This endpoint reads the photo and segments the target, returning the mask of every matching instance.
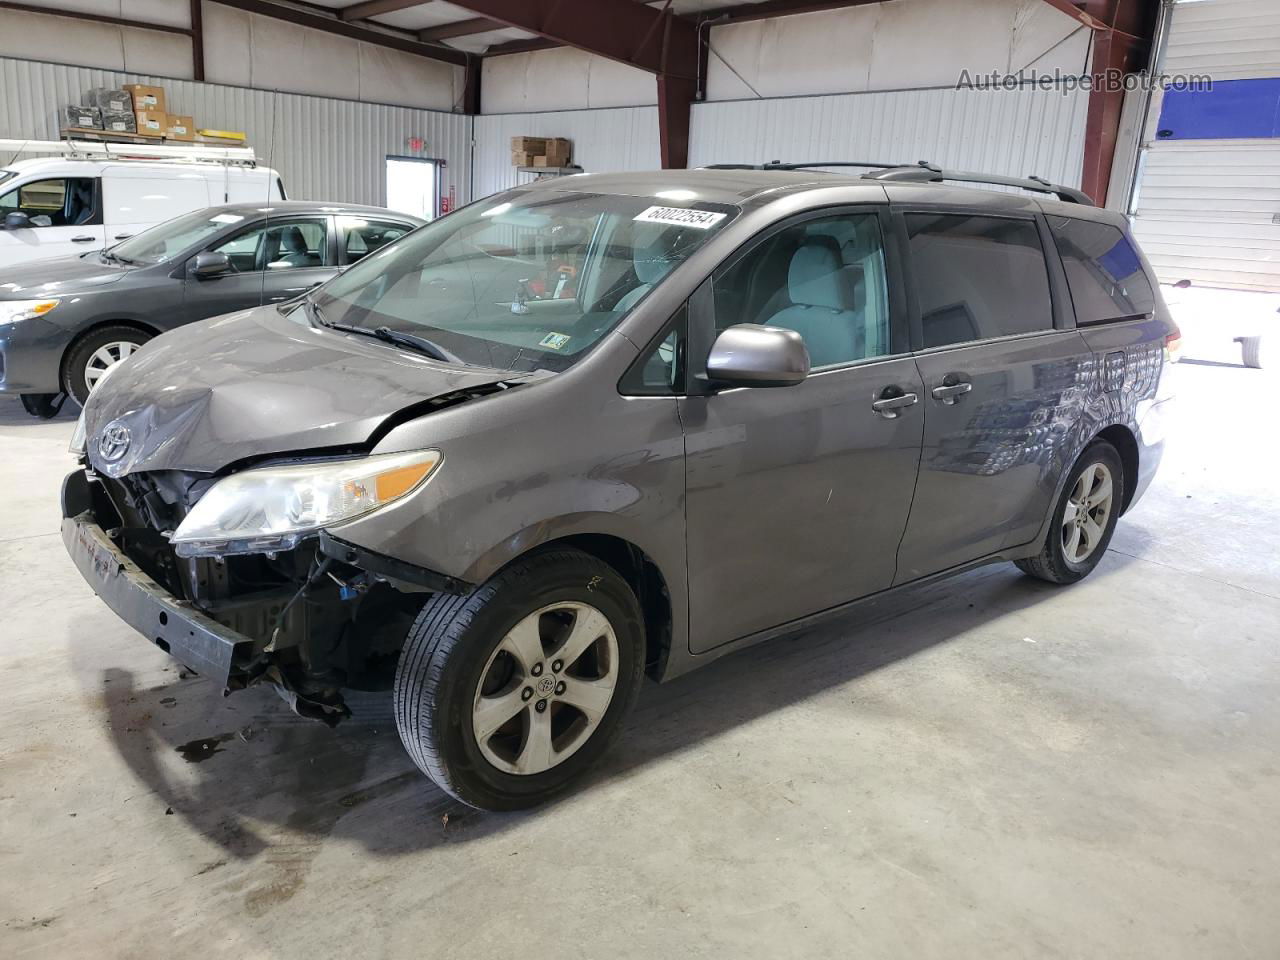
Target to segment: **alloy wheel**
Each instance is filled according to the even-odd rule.
[[[1114,486],[1111,471],[1104,463],[1095,462],[1084,469],[1072,489],[1064,509],[1062,523],[1062,545],[1065,558],[1072,563],[1082,563],[1098,548],[1107,528],[1114,502]]]
[[[472,725],[474,738],[483,756],[496,768],[510,774],[527,775],[539,774],[561,763],[584,745],[601,723],[611,703],[618,680],[618,639],[607,617],[593,606],[578,602],[560,602],[543,607],[523,618],[503,637],[483,669],[473,700]]]
[[[90,393],[107,371],[130,356],[140,346],[136,343],[128,341],[114,341],[103,345],[93,352],[85,366],[84,374],[85,386]]]

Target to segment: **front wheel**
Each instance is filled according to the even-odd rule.
[[[609,748],[636,697],[643,676],[644,634],[638,602],[628,584],[610,566],[578,550],[556,548],[516,561],[469,594],[433,596],[418,616],[401,653],[394,688],[395,717],[402,740],[413,761],[444,790],[469,805],[488,810],[512,810],[540,804],[569,788]]]
[[[1059,500],[1055,505],[1048,533],[1037,556],[1014,561],[1026,574],[1057,584],[1073,583],[1083,578],[1096,567],[1110,542],[1123,503],[1124,477],[1122,462],[1116,449],[1105,440],[1095,440],[1081,455],[1073,467]]]
[[[83,407],[90,393],[101,379],[112,367],[126,359],[136,350],[151,339],[149,334],[132,327],[117,324],[96,329],[77,340],[68,353],[64,364],[63,379],[65,392]]]

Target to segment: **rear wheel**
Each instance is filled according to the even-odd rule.
[[[436,595],[424,606],[402,650],[395,683],[395,714],[402,741],[416,764],[446,791],[469,805],[491,810],[511,810],[542,803],[567,789],[600,757],[616,737],[641,685],[644,656],[644,636],[639,606],[629,586],[611,567],[578,550],[558,549],[520,559],[466,596]]]
[[[82,407],[90,393],[107,371],[130,356],[136,350],[151,339],[151,335],[132,327],[121,325],[112,325],[94,330],[77,340],[68,353],[64,366],[63,376],[64,390]]]
[[[1086,449],[1074,466],[1053,513],[1049,529],[1039,555],[1015,561],[1016,565],[1027,574],[1054,583],[1063,584],[1076,582],[1088,574],[1100,561],[1111,539],[1123,501],[1124,479],[1122,462],[1116,449],[1107,441],[1097,440]]]

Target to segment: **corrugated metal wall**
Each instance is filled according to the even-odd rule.
[[[691,136],[690,167],[725,162],[856,160],[911,163],[923,158],[949,167],[1019,176],[1034,174],[1074,187],[1081,182],[1087,95],[1080,91],[1043,90],[1026,86],[1008,91],[932,89],[706,103],[694,106]]]
[[[474,196],[478,198],[515,186],[518,174],[511,163],[510,140],[511,136],[564,137],[573,141],[573,161],[589,172],[600,172],[654,169],[660,166],[657,107],[631,107],[566,111],[486,115],[475,117]]]
[[[1164,69],[1167,74],[1210,73],[1217,81],[1280,75],[1280,2],[1269,0],[1198,0],[1178,3],[1165,54]]]
[[[468,201],[470,159],[469,154],[471,119],[464,115],[145,76],[0,57],[0,138],[58,139],[57,111],[61,105],[79,101],[87,88],[134,82],[161,84],[167,91],[170,112],[193,115],[199,127],[244,130],[261,161],[279,171],[291,198],[383,204],[386,154],[410,155],[408,138],[419,137],[426,141],[422,155],[446,160],[444,191],[454,188],[459,204]]]

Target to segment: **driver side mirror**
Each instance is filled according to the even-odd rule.
[[[191,267],[191,275],[198,279],[209,279],[232,273],[232,265],[228,255],[221,252],[202,251],[196,255]]]
[[[4,216],[3,226],[5,230],[14,230],[28,228],[33,226],[29,215],[21,211],[12,211]]]
[[[707,373],[710,379],[721,386],[738,387],[772,387],[791,386],[801,383],[810,371],[810,357],[801,335],[794,330],[754,324],[736,324],[725,329],[714,342],[707,363]]]

